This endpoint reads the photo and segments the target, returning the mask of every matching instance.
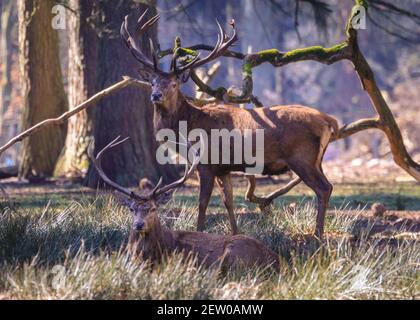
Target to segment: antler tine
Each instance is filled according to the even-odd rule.
[[[153,43],[153,42],[152,38],[149,38],[150,47],[151,55],[152,53],[153,63],[153,67],[156,73],[158,71],[158,67],[159,61],[157,60],[159,60],[156,53],[155,46]]]
[[[141,29],[141,25],[142,27],[141,23],[148,12],[150,10],[147,8],[141,15],[138,19],[137,22],[137,31],[140,31]]]
[[[219,26],[220,31],[223,38],[222,44],[221,46],[222,48],[221,49],[224,53],[224,50],[227,50],[233,43],[237,41],[237,35],[235,25],[235,20],[233,19],[230,20],[229,24],[233,29],[233,33],[230,39],[226,33],[217,20],[217,22]],[[229,39],[228,41],[225,40]]]
[[[169,190],[177,188],[183,184],[191,177],[195,170],[198,164],[198,162],[194,164],[190,167],[189,168],[188,161],[187,162],[183,177],[182,177],[176,181],[161,188],[155,188],[155,189],[154,193],[151,193],[150,197],[156,197],[160,195],[169,191]]]
[[[155,72],[160,72],[157,66],[157,62],[154,57],[153,62],[146,56],[138,46],[132,35],[130,33],[128,29],[128,15],[124,17],[124,21],[121,26],[120,33],[122,38],[132,54],[136,60],[140,62],[145,67],[154,71]],[[159,13],[147,21],[143,24],[141,24],[147,14],[148,10],[147,10],[139,17],[137,24],[137,30],[136,35],[140,36],[143,31],[150,27],[157,22],[160,16]],[[155,53],[152,54],[155,58]]]
[[[103,154],[107,152],[108,150],[113,148],[125,142],[129,139],[128,137],[120,141],[120,135],[106,146],[98,153],[96,157],[94,155],[94,148],[93,143],[90,143],[88,150],[88,155],[102,180],[108,185],[128,197],[133,199],[137,201],[147,201],[151,199],[140,195],[128,189],[121,186],[110,179],[103,170],[102,167],[101,161]]]
[[[229,23],[233,29],[233,34],[229,37],[220,24],[216,19],[219,31],[217,41],[215,46],[213,50],[204,58],[200,60],[197,58],[185,65],[177,69],[176,73],[178,74],[183,72],[189,69],[193,69],[203,65],[223,55],[227,51],[229,47],[233,45],[238,39],[235,27],[235,23],[233,19]]]
[[[160,14],[156,14],[155,16],[150,19],[145,23],[141,27],[139,31],[141,32],[152,26],[154,24],[160,19]]]
[[[93,143],[90,143],[88,150],[88,155],[102,180],[108,185],[126,196],[136,201],[140,201],[142,202],[151,200],[166,192],[170,190],[178,187],[191,177],[199,163],[198,151],[195,150],[193,162],[190,169],[187,161],[183,177],[174,182],[163,187],[161,187],[162,183],[162,177],[159,181],[155,188],[148,194],[144,196],[138,194],[116,183],[109,178],[104,171],[102,167],[101,160],[103,155],[109,150],[125,142],[129,139],[128,137],[122,140],[121,140],[119,135],[98,153],[96,157],[94,155],[94,148]]]
[[[188,164],[188,159],[187,159],[185,167],[184,174],[181,178],[176,181],[161,188],[158,187],[161,185],[161,179],[158,184],[155,188],[151,193],[150,196],[155,197],[167,192],[172,189],[173,189],[177,188],[183,184],[191,177],[198,165],[200,160],[200,158],[198,155],[199,151],[192,148],[195,152],[193,153],[194,157],[190,168]],[[199,141],[203,141],[202,139]]]
[[[121,137],[119,136],[117,137],[107,145],[98,153],[96,158],[98,158],[100,159],[103,153],[104,153],[108,150],[117,146],[129,140],[129,137],[124,138],[126,139],[120,140]],[[89,150],[93,152],[93,144],[92,142],[89,146]]]
[[[190,66],[194,65],[199,59],[201,54],[202,53],[198,53],[190,62],[184,65],[182,70],[186,70],[190,68]],[[173,64],[174,66],[173,71],[174,69],[176,73],[178,69],[176,66],[176,58],[175,56]]]
[[[219,29],[220,36],[222,40],[222,42],[225,41],[227,37],[228,37],[226,33],[222,27],[217,19],[216,18],[216,23]]]
[[[163,182],[163,178],[161,177],[160,177],[158,182],[155,187],[151,192],[150,194],[155,195],[158,189],[159,189]]]

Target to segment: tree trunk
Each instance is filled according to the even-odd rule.
[[[92,15],[96,1],[70,0],[68,5],[73,9],[68,18],[69,46],[68,84],[68,96],[70,109],[75,107],[96,93],[98,88],[96,81],[98,66],[98,47],[99,39],[95,31],[87,21]],[[93,139],[93,132],[92,123],[95,114],[93,109],[89,109],[81,112],[69,119],[68,126],[68,130],[64,149],[56,168],[56,173],[60,175],[64,175],[72,178],[85,176],[89,166],[89,161],[87,155],[87,149],[89,144]]]
[[[0,136],[2,132],[3,115],[7,110],[9,106],[11,98],[12,87],[10,79],[11,79],[12,54],[13,52],[12,31],[15,20],[14,8],[15,0],[3,0],[0,4],[0,64],[1,68],[0,77]]]
[[[66,111],[67,103],[62,81],[59,57],[58,35],[51,25],[53,16],[51,11],[55,0],[19,0],[18,5],[19,29],[19,53],[22,84],[22,94],[24,106],[23,121],[22,128],[26,129],[45,119],[55,117]],[[66,126],[60,127],[50,127],[37,133],[30,137],[23,143],[21,164],[19,170],[19,176],[31,180],[38,180],[52,175],[58,157],[61,151],[65,138]]]
[[[111,178],[122,184],[129,185],[137,184],[142,177],[154,179],[161,175],[168,179],[174,177],[173,171],[158,166],[155,159],[155,138],[153,133],[152,118],[153,111],[148,92],[134,88],[129,88],[103,100],[93,109],[82,113],[70,121],[65,151],[60,162],[59,172],[68,176],[86,176],[85,183],[91,187],[97,187],[99,178],[94,168],[90,166],[87,156],[87,146],[94,139],[96,152],[101,149],[118,135],[130,137],[130,141],[120,146],[103,160],[103,168]],[[133,1],[94,1],[70,0],[70,6],[80,13],[71,17],[69,81],[69,100],[72,108],[96,92],[121,79],[122,75],[136,76],[139,65],[132,57],[119,36],[119,29],[125,15],[135,12],[137,15],[150,6]],[[140,38],[140,40],[145,52],[150,52],[148,47],[149,37],[156,40],[157,28]],[[152,8],[148,14],[149,18],[154,12],[155,1],[151,0],[147,2]],[[133,15],[131,21],[136,21],[137,16]]]

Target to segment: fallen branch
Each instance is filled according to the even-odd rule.
[[[59,116],[60,117],[45,120],[28,129],[12,139],[0,148],[0,156],[8,149],[17,143],[21,141],[47,126],[56,125],[56,126],[61,125],[71,117],[91,106],[98,102],[100,100],[122,89],[130,86],[134,86],[149,90],[151,86],[147,83],[131,78],[127,77],[123,77],[123,80],[99,92],[81,104]]]

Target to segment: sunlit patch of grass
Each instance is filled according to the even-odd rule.
[[[178,255],[174,255],[156,268],[151,268],[150,264],[121,250],[109,253],[101,252],[95,255],[82,247],[75,255],[67,254],[63,262],[52,267],[43,265],[37,257],[14,270],[3,267],[1,271],[6,276],[6,281],[3,285],[8,294],[17,299],[206,299],[211,298],[214,287],[218,282],[216,270],[207,270],[197,266],[196,262],[192,259],[186,262]]]
[[[320,243],[312,237],[315,226],[316,209],[313,201],[301,201],[292,206],[287,204],[277,205],[263,212],[244,205],[237,217],[241,232],[260,240],[281,255],[281,270],[279,275],[267,269],[236,269],[224,274],[215,269],[206,269],[198,266],[194,260],[184,261],[180,255],[175,255],[152,269],[149,263],[134,257],[124,250],[129,233],[130,219],[129,210],[119,205],[108,195],[68,202],[65,206],[52,201],[42,207],[4,210],[0,213],[0,297],[19,299],[361,299],[409,299],[420,298],[420,246],[416,237],[394,239],[405,231],[394,229],[388,238],[370,235],[371,224],[358,224],[361,209],[348,212],[345,206],[339,207],[334,214],[327,216],[325,228],[326,232],[325,239]],[[159,210],[163,223],[174,230],[195,230],[198,209],[196,202],[187,201],[181,196]],[[211,211],[206,222],[206,231],[223,234],[231,232],[225,208],[219,203]]]

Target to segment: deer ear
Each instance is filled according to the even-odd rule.
[[[152,82],[153,78],[154,78],[154,74],[151,72],[147,70],[141,69],[139,69],[138,72],[140,76],[141,80],[143,80],[147,82]]]
[[[151,181],[147,178],[142,178],[139,182],[139,190],[142,191],[149,191],[153,190],[154,186]]]
[[[172,199],[173,191],[169,191],[159,196],[158,199],[155,200],[155,203],[157,206],[166,204],[168,202]]]

